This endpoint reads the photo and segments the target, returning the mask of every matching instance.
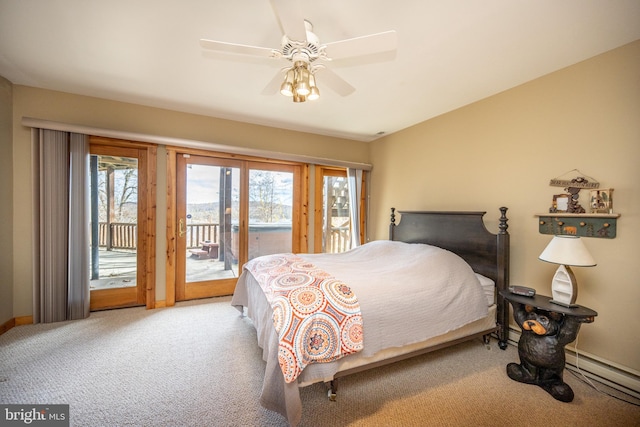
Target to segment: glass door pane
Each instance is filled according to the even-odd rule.
[[[343,176],[333,176],[325,175],[323,178],[323,215],[322,252],[327,253],[334,253],[345,252],[351,248],[351,229],[349,207],[349,195],[346,174]]]
[[[238,277],[238,239],[240,176],[240,168],[195,164],[189,164],[186,170],[186,221],[184,230],[186,234],[186,283]]]
[[[252,168],[249,172],[249,202],[248,259],[252,259],[262,255],[292,252],[292,243],[293,239],[292,230],[294,186],[294,172],[275,170],[256,169]]]
[[[91,273],[91,290],[136,287],[137,257],[138,201],[138,158],[107,155],[91,155],[92,173],[92,252],[90,269]]]

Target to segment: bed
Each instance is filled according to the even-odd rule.
[[[319,382],[330,384],[329,397],[335,398],[334,381],[340,377],[419,355],[468,340],[483,337],[488,345],[490,335],[496,335],[500,349],[507,346],[509,305],[498,292],[508,287],[509,270],[509,239],[506,210],[503,206],[499,220],[499,233],[488,232],[483,219],[486,212],[397,211],[392,207],[388,241],[370,242],[344,254],[276,254],[255,259],[246,264],[238,280],[231,304],[252,321],[266,366],[260,401],[262,407],[283,414],[291,425],[298,425],[302,415],[302,405],[298,388]],[[292,266],[313,270],[323,283],[339,283],[328,291],[347,289],[347,299],[338,296],[338,304],[325,304],[332,308],[341,306],[345,309],[333,317],[341,319],[344,329],[336,330],[335,335],[344,339],[340,346],[318,346],[323,354],[334,355],[320,364],[306,357],[297,365],[289,361],[287,351],[295,340],[286,343],[278,332],[283,330],[282,324],[293,320],[282,320],[281,301],[274,304],[274,289],[264,285],[265,276],[273,281],[274,272],[287,262],[286,270],[291,271]],[[292,281],[307,280],[309,275],[303,272]],[[440,270],[442,265],[451,265],[448,270]]]

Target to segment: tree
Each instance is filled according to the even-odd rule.
[[[291,219],[290,212],[290,208],[280,199],[283,192],[290,194],[290,189],[282,173],[259,170],[252,170],[249,182],[249,193],[250,209],[249,216],[253,220],[265,223],[273,223]]]
[[[98,175],[99,220],[106,223],[107,217],[107,206],[109,199],[107,187],[107,183],[110,174],[113,174],[113,188],[111,192],[113,199],[113,208],[114,206],[113,219],[114,222],[131,223],[137,223],[137,198],[138,178],[137,159],[127,159],[129,162],[117,163],[112,161],[108,163],[102,161],[101,156],[98,156],[100,167]],[[137,164],[132,165],[132,160]]]

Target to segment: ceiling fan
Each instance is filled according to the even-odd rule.
[[[343,97],[355,92],[355,88],[328,68],[323,62],[391,51],[396,50],[397,36],[394,30],[323,44],[313,31],[312,23],[304,18],[298,0],[270,0],[283,34],[281,46],[277,48],[268,48],[204,39],[199,40],[201,47],[214,51],[287,60],[291,64],[282,69],[264,89],[262,94],[272,94],[276,92],[279,85],[281,94],[291,97],[296,102],[319,99],[319,90],[316,84],[316,73],[322,69],[322,82]],[[285,73],[283,79],[281,73]]]

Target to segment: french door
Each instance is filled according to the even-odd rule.
[[[177,301],[232,294],[243,265],[246,261],[258,256],[274,253],[299,251],[301,239],[301,205],[300,200],[301,166],[297,165],[263,162],[177,153],[176,158],[176,222],[175,226],[176,242],[175,297]]]
[[[152,146],[91,136],[90,158],[91,192],[91,254],[90,309],[94,310],[141,305],[153,308],[155,303],[155,241],[149,231],[155,229],[155,218],[147,213],[155,197],[155,169],[156,148]]]

